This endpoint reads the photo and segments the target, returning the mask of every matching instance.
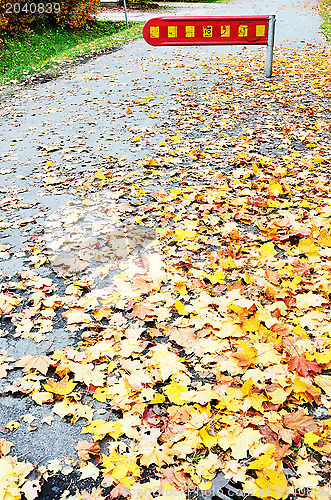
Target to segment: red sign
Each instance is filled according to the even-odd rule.
[[[151,45],[157,46],[196,45],[248,45],[252,44],[261,45],[268,45],[268,39],[269,16],[236,16],[234,17],[161,17],[152,19],[146,22],[143,28],[143,38]]]

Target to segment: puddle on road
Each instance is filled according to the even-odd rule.
[[[112,198],[112,193],[103,192],[95,195],[83,204],[82,201],[72,202],[57,210],[47,217],[44,223],[45,230],[43,236],[49,261],[55,273],[61,277],[73,277],[78,274],[81,279],[85,279],[91,283],[95,296],[106,297],[110,295],[119,300],[125,300],[141,294],[141,288],[144,284],[148,288],[162,279],[163,271],[163,261],[159,252],[160,242],[155,229],[137,223],[133,214],[135,208],[127,203],[119,203]],[[129,215],[123,216],[124,212]]]

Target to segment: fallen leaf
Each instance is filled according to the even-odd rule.
[[[67,395],[71,393],[77,385],[67,376],[58,382],[49,380],[49,382],[43,386],[45,390],[58,395]]]
[[[305,377],[307,376],[309,371],[313,372],[314,373],[319,373],[322,369],[315,361],[311,361],[307,360],[305,356],[301,355],[302,356],[295,356],[290,359],[288,363],[289,370],[294,371],[296,371],[301,375]]]
[[[77,450],[78,455],[79,459],[84,460],[86,461],[90,459],[90,454],[93,455],[98,455],[100,452],[100,447],[98,443],[94,442],[89,442],[85,440],[81,440],[83,441],[79,441],[75,449]]]
[[[38,495],[41,490],[41,485],[39,481],[35,479],[35,480],[26,481],[22,487],[22,491],[24,494],[27,500],[33,500],[38,497]]]
[[[293,413],[289,413],[283,417],[283,421],[285,426],[298,432],[303,435],[308,432],[314,432],[318,430],[318,425],[311,416],[307,416],[302,409],[298,411]]]

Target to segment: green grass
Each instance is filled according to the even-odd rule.
[[[0,85],[6,86],[11,83],[20,83],[27,79],[27,75],[42,73],[47,70],[57,69],[64,63],[72,61],[78,57],[112,47],[118,47],[129,41],[140,37],[143,23],[131,22],[128,30],[124,21],[98,21],[83,31],[75,32],[60,28],[41,28],[29,34],[22,34],[19,38],[3,37],[4,44],[0,49]]]
[[[323,21],[322,28],[326,37],[330,40],[331,40],[331,0],[323,0],[321,1],[320,10]]]

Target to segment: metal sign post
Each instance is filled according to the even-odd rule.
[[[128,19],[127,11],[126,0],[123,0],[124,4],[125,16],[126,23],[126,27],[129,28]]]
[[[273,50],[274,44],[275,27],[275,24],[276,20],[275,15],[270,15],[269,18],[268,39],[267,51],[266,62],[266,77],[269,78],[272,76]]]
[[[272,66],[275,24],[275,15],[268,16],[240,16],[218,17],[161,17],[148,20],[143,28],[143,36],[146,42],[155,46],[173,46],[212,45],[267,45],[267,53],[266,76],[271,78],[272,72]]]

